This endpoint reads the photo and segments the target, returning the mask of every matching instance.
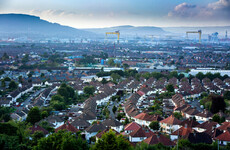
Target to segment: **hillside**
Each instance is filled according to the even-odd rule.
[[[20,14],[0,14],[0,32],[1,36],[7,35],[8,36],[27,36],[35,38],[42,37],[54,37],[63,38],[92,36],[93,34],[89,32],[82,30],[76,29],[68,26],[64,26],[56,23],[52,23],[45,20],[40,19],[40,17],[30,15]]]
[[[127,25],[123,26],[119,26],[104,28],[96,28],[84,29],[84,30],[92,32],[98,34],[105,34],[105,32],[112,32],[117,31],[119,30],[122,36],[138,36],[155,35],[161,35],[166,33],[168,32],[166,32],[162,29],[158,27],[146,26],[140,26],[136,27],[134,26]]]

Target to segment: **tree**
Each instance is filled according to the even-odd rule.
[[[62,110],[66,108],[66,104],[63,102],[55,101],[51,101],[50,103],[51,107],[52,107],[56,110]]]
[[[6,78],[5,76],[4,81],[11,81],[11,78],[7,77]]]
[[[160,126],[158,121],[152,121],[149,126],[151,129],[155,130],[159,130]]]
[[[191,72],[190,71],[190,69],[188,68],[184,71],[187,73]]]
[[[118,113],[116,118],[120,121],[123,116],[121,113]]]
[[[5,60],[9,59],[9,57],[7,53],[5,51],[2,57],[3,60]]]
[[[60,87],[57,92],[58,95],[59,93],[59,95],[64,97],[66,100],[69,96],[69,94],[66,88],[67,87]]]
[[[108,61],[108,65],[114,67],[112,66],[116,66],[115,65],[114,59],[109,59]]]
[[[34,107],[32,108],[31,108],[26,119],[26,121],[34,125],[35,123],[41,120],[41,113],[38,107]]]
[[[202,72],[198,72],[200,73],[196,74],[196,78],[197,78],[201,80],[206,77],[205,76]]]
[[[174,117],[175,117],[180,120],[182,118],[182,114],[178,112],[175,112],[173,113]]]
[[[129,65],[125,63],[126,64],[123,64],[124,71],[125,69],[126,71],[129,67]]]
[[[48,136],[49,137],[42,138],[39,140],[37,146],[34,147],[34,150],[58,150],[56,149],[65,150],[80,150],[78,149],[84,150],[88,150],[89,148],[87,143],[80,138],[82,137],[78,136],[77,139],[75,134],[70,132],[66,132],[62,130],[60,130],[56,133],[54,133]]]
[[[107,82],[105,78],[103,78],[101,82],[102,84],[106,84]]]
[[[42,111],[41,116],[43,120],[45,118],[48,117],[48,112],[46,111]]]
[[[116,110],[117,112],[117,107],[114,105],[112,109],[112,110],[115,115]]]
[[[40,77],[43,77],[41,78],[45,77],[45,74],[44,73],[41,73]]]
[[[124,139],[122,135],[118,135],[118,136],[113,132],[115,131],[109,130],[109,132],[103,134],[101,138],[99,139],[98,140],[92,148],[94,150],[126,150],[131,149],[131,146],[129,142],[125,139]]]
[[[121,77],[120,75],[116,73],[112,73],[111,76],[111,77],[114,83],[115,82],[119,82],[119,81]]]
[[[20,76],[19,75],[18,80],[21,84],[23,81],[23,80],[22,76]]]
[[[53,97],[52,95],[51,101],[55,101],[64,102],[64,98],[60,95],[54,95]]]
[[[170,92],[174,92],[174,86],[172,84],[168,84],[166,87],[167,91]]]
[[[226,91],[224,94],[224,99],[230,100],[230,91]]]
[[[32,136],[31,146],[35,146],[39,143],[38,142],[41,138],[45,137],[44,133],[41,131],[35,131],[32,135]]]
[[[22,63],[25,63],[29,61],[29,55],[27,54],[23,56],[25,57],[22,58]]]
[[[84,94],[89,95],[93,95],[95,91],[95,90],[94,86],[85,86],[83,89]]]
[[[178,72],[176,71],[172,71],[171,73],[170,71],[169,78],[173,78],[173,77],[177,78],[178,76]]]
[[[218,95],[212,95],[211,99],[212,97],[212,103],[210,111],[214,114],[220,112],[218,111],[223,111],[224,113],[226,106],[226,104],[223,97]]]
[[[14,90],[18,88],[18,86],[16,82],[12,80],[9,85],[9,89]]]
[[[11,118],[10,115],[10,113],[14,112],[12,111],[14,110],[8,107],[0,107],[0,121],[8,122]]]

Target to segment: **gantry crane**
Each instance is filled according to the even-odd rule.
[[[110,34],[116,34],[117,36],[117,41],[119,45],[120,32],[118,31],[114,31],[116,32],[106,32],[106,38],[107,40],[107,35]]]
[[[202,31],[200,30],[196,31],[187,31],[186,34],[187,40],[188,38],[188,34],[191,33],[198,33],[199,35],[199,43],[201,43],[201,37]]]

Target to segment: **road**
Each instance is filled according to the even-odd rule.
[[[118,109],[119,104],[120,104],[124,103],[125,99],[128,99],[132,94],[133,93],[129,94],[128,94],[122,97],[121,98],[120,102],[118,104],[116,101],[111,105],[108,106],[108,110],[110,111],[110,117],[114,119],[115,119],[116,116],[115,115],[112,110],[113,106],[116,106]]]
[[[44,88],[40,89],[39,91],[37,91],[31,95],[23,102],[23,106],[17,107],[15,107],[16,111],[20,111],[19,112],[24,108],[22,107],[26,107],[26,105],[28,105],[32,102],[29,100],[31,100],[36,97],[42,92],[46,89]]]

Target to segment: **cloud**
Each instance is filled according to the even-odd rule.
[[[205,6],[192,5],[187,3],[182,3],[176,6],[175,6],[174,10],[169,12],[168,15],[168,17],[172,18],[183,19],[194,19],[198,21],[222,21],[229,22],[230,16],[230,0],[218,0],[218,1],[211,3],[210,3]]]
[[[212,3],[208,4],[208,8],[210,8],[214,10],[223,9],[228,9],[230,12],[230,0],[219,0],[219,1]]]
[[[177,16],[178,17],[190,17],[196,15],[197,15],[197,11],[194,11],[198,8],[196,7],[198,6],[185,3],[184,3],[177,5],[174,9],[174,10],[168,13],[168,16],[171,17]]]

